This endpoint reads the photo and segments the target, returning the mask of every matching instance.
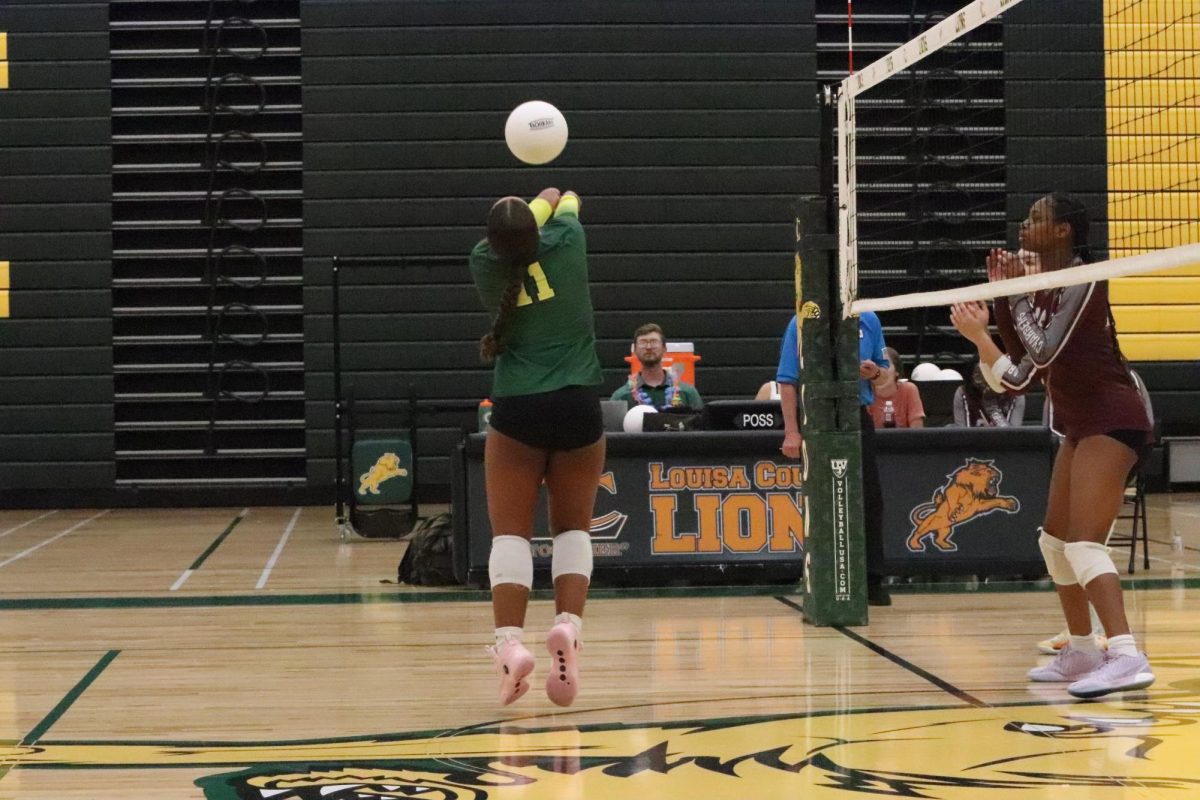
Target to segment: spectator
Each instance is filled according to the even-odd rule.
[[[888,346],[884,351],[888,360],[888,365],[880,367],[879,376],[872,381],[875,397],[869,409],[876,428],[924,428],[925,413],[919,390],[915,384],[907,380],[900,379],[898,352]]]
[[[985,380],[980,364],[976,362],[969,382],[958,388],[954,396],[953,403],[954,425],[960,427],[996,427],[1019,426],[1023,423],[1026,396],[994,392]]]
[[[641,365],[641,370],[611,395],[611,399],[625,401],[630,409],[638,405],[649,405],[658,410],[686,408],[700,410],[703,406],[702,398],[693,386],[681,380],[671,370],[663,368],[662,361],[667,348],[661,327],[652,323],[642,326],[635,331],[634,352]]]

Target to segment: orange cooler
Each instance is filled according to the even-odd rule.
[[[696,387],[695,374],[695,363],[702,359],[694,351],[694,346],[692,342],[669,342],[662,360],[664,368],[672,370],[676,378]],[[635,375],[640,372],[642,367],[640,362],[632,352],[624,360],[630,364],[630,376]]]

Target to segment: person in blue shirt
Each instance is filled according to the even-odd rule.
[[[889,364],[884,351],[885,344],[880,321],[874,312],[864,312],[859,318],[859,354],[860,358],[858,395],[861,421],[864,518],[868,581],[868,602],[873,605],[891,605],[890,596],[882,584],[882,494],[876,458],[873,421],[868,408],[874,400],[873,382]],[[781,450],[787,458],[800,458],[802,441],[798,418],[799,355],[798,346],[797,318],[794,314],[783,337],[776,378],[779,388],[785,435]]]

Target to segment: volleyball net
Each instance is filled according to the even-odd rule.
[[[1200,3],[1185,0],[977,0],[952,13],[914,20],[925,27],[916,36],[842,81],[837,96],[837,186],[840,298],[844,315],[920,308],[922,315],[946,329],[945,311],[931,313],[930,308],[1100,280],[1112,280],[1111,294],[1123,345],[1130,357],[1200,358]],[[1085,206],[1091,225],[1092,265],[987,283],[984,258],[992,247],[1016,251],[1018,229],[1033,201],[1054,192],[1069,192]],[[886,322],[903,327],[912,319],[901,314]]]
[[[853,47],[859,66],[865,50],[879,56],[836,86],[831,148],[836,194],[836,243],[829,241],[822,212],[802,207],[798,218],[797,311],[803,381],[801,386],[807,495],[805,617],[818,624],[858,624],[865,619],[857,385],[857,314],[879,311],[888,342],[904,356],[968,363],[975,351],[950,325],[947,305],[1106,280],[1123,351],[1132,361],[1200,359],[1200,2],[1189,0],[975,0],[948,14],[933,0],[908,4],[910,13],[855,14]],[[1018,253],[1026,275],[989,283],[985,260],[992,249],[1019,251],[1019,230],[1036,200],[1054,193],[1069,193],[1089,220],[1089,264],[1042,272],[1031,253]],[[836,270],[829,266],[829,246],[836,246]]]

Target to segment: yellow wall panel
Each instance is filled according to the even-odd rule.
[[[1156,192],[1114,192],[1109,193],[1108,215],[1110,219],[1149,219],[1172,220],[1193,220],[1200,219],[1200,192],[1180,191]]]
[[[1113,280],[1109,284],[1110,299],[1113,305],[1143,305],[1162,304],[1167,305],[1200,304],[1200,278],[1192,277],[1132,277]]]
[[[1178,134],[1200,134],[1200,111],[1194,108],[1150,109],[1139,107],[1109,107],[1106,114],[1107,127],[1110,134],[1133,134],[1143,131],[1151,115],[1156,119],[1155,126]]]
[[[1195,138],[1200,132],[1200,14],[1200,0],[1137,0],[1104,0],[1105,35],[1106,119],[1108,139],[1109,256],[1117,258],[1200,241],[1200,142]],[[1110,281],[1110,295],[1123,351],[1131,360],[1187,360],[1200,358],[1200,264],[1148,275]]]
[[[1171,332],[1200,333],[1200,305],[1113,305],[1113,311],[1119,333],[1167,333]]]
[[[0,290],[0,318],[8,318],[10,313],[9,302],[9,290]]]
[[[1134,135],[1108,135],[1108,159],[1117,162],[1132,162],[1149,161],[1155,163],[1200,163],[1200,143],[1193,134],[1160,134],[1161,128],[1157,127],[1162,121],[1151,115],[1139,127],[1140,132]]]
[[[0,61],[0,89],[9,89],[9,66],[7,61]]]
[[[1150,50],[1176,50],[1195,51],[1200,50],[1200,23],[1193,21],[1181,21],[1166,30],[1161,22],[1139,21],[1133,20],[1132,14],[1124,15],[1124,21],[1117,19],[1106,25],[1105,40],[1105,50],[1125,50],[1133,46]],[[1144,5],[1138,2],[1139,7]]]
[[[1181,77],[1188,77],[1195,74],[1200,53],[1194,50],[1176,49],[1166,49],[1159,47],[1146,47],[1146,43],[1138,42],[1136,48],[1106,54],[1106,74],[1109,79],[1140,79],[1146,75],[1153,75],[1164,78]]]
[[[10,289],[10,263],[6,261],[4,262],[0,262],[0,290]]]
[[[0,61],[4,61],[8,59],[8,39],[7,32],[0,32]]]
[[[1177,190],[1200,189],[1200,164],[1139,164],[1133,165],[1110,163],[1108,169],[1108,181],[1110,190],[1123,191],[1148,191],[1172,189]]]
[[[1183,361],[1200,359],[1200,334],[1123,334],[1118,338],[1123,354],[1131,361]]]
[[[1109,221],[1109,236],[1110,248],[1139,248],[1158,249],[1200,242],[1200,222],[1146,220],[1142,221]]]
[[[1112,106],[1156,108],[1166,106],[1185,108],[1195,108],[1200,106],[1200,99],[1196,98],[1194,81],[1166,78],[1149,78],[1144,80],[1132,81],[1109,81],[1107,103]]]

